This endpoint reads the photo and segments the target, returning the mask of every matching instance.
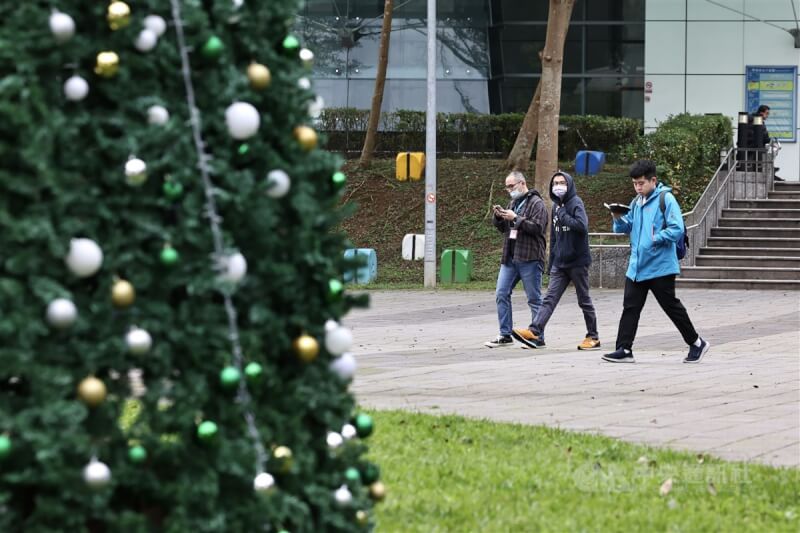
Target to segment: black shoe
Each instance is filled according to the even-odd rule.
[[[513,339],[508,335],[498,335],[496,338],[485,343],[484,342],[484,346],[491,348],[513,346]]]
[[[682,361],[685,363],[698,363],[709,349],[710,343],[701,338],[700,339],[701,343],[700,346],[691,345],[687,357]]]
[[[612,353],[604,354],[602,357],[603,360],[614,363],[633,363],[635,362],[632,351],[623,349],[624,348],[619,348]]]

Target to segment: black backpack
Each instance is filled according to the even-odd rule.
[[[679,260],[684,258],[689,247],[689,241],[684,224],[683,235],[683,239],[679,238],[676,243],[676,255]],[[662,229],[667,228],[667,223],[665,211],[665,195],[668,191],[662,191],[659,196],[659,206],[663,216],[664,216],[664,223]]]

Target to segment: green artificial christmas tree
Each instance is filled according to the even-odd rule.
[[[371,508],[385,493],[377,467],[363,457],[373,421],[357,411],[347,388],[355,368],[349,331],[336,322],[354,305],[364,304],[342,292],[344,238],[334,230],[345,215],[338,207],[342,179],[337,158],[319,149],[313,119],[321,107],[306,79],[313,56],[291,33],[295,0],[53,0],[3,3],[0,9],[0,279],[0,531],[138,532],[365,531],[372,527]]]

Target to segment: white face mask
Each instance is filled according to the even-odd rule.
[[[553,194],[561,198],[566,194],[567,190],[567,185],[563,185],[557,184],[552,186],[552,190]]]
[[[517,198],[522,194],[520,190],[515,189],[511,191],[510,190],[509,194],[512,199],[516,199]]]

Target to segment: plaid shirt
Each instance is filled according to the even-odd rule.
[[[497,216],[493,216],[493,223],[498,230],[504,234],[504,242],[501,263],[506,265],[512,261],[509,236],[512,228],[518,230],[516,242],[513,246],[513,261],[524,262],[535,260],[545,262],[546,240],[545,234],[548,226],[549,216],[544,202],[537,190],[531,189],[524,195],[509,204],[508,209],[514,210],[524,201],[524,205],[514,221],[509,222]]]

